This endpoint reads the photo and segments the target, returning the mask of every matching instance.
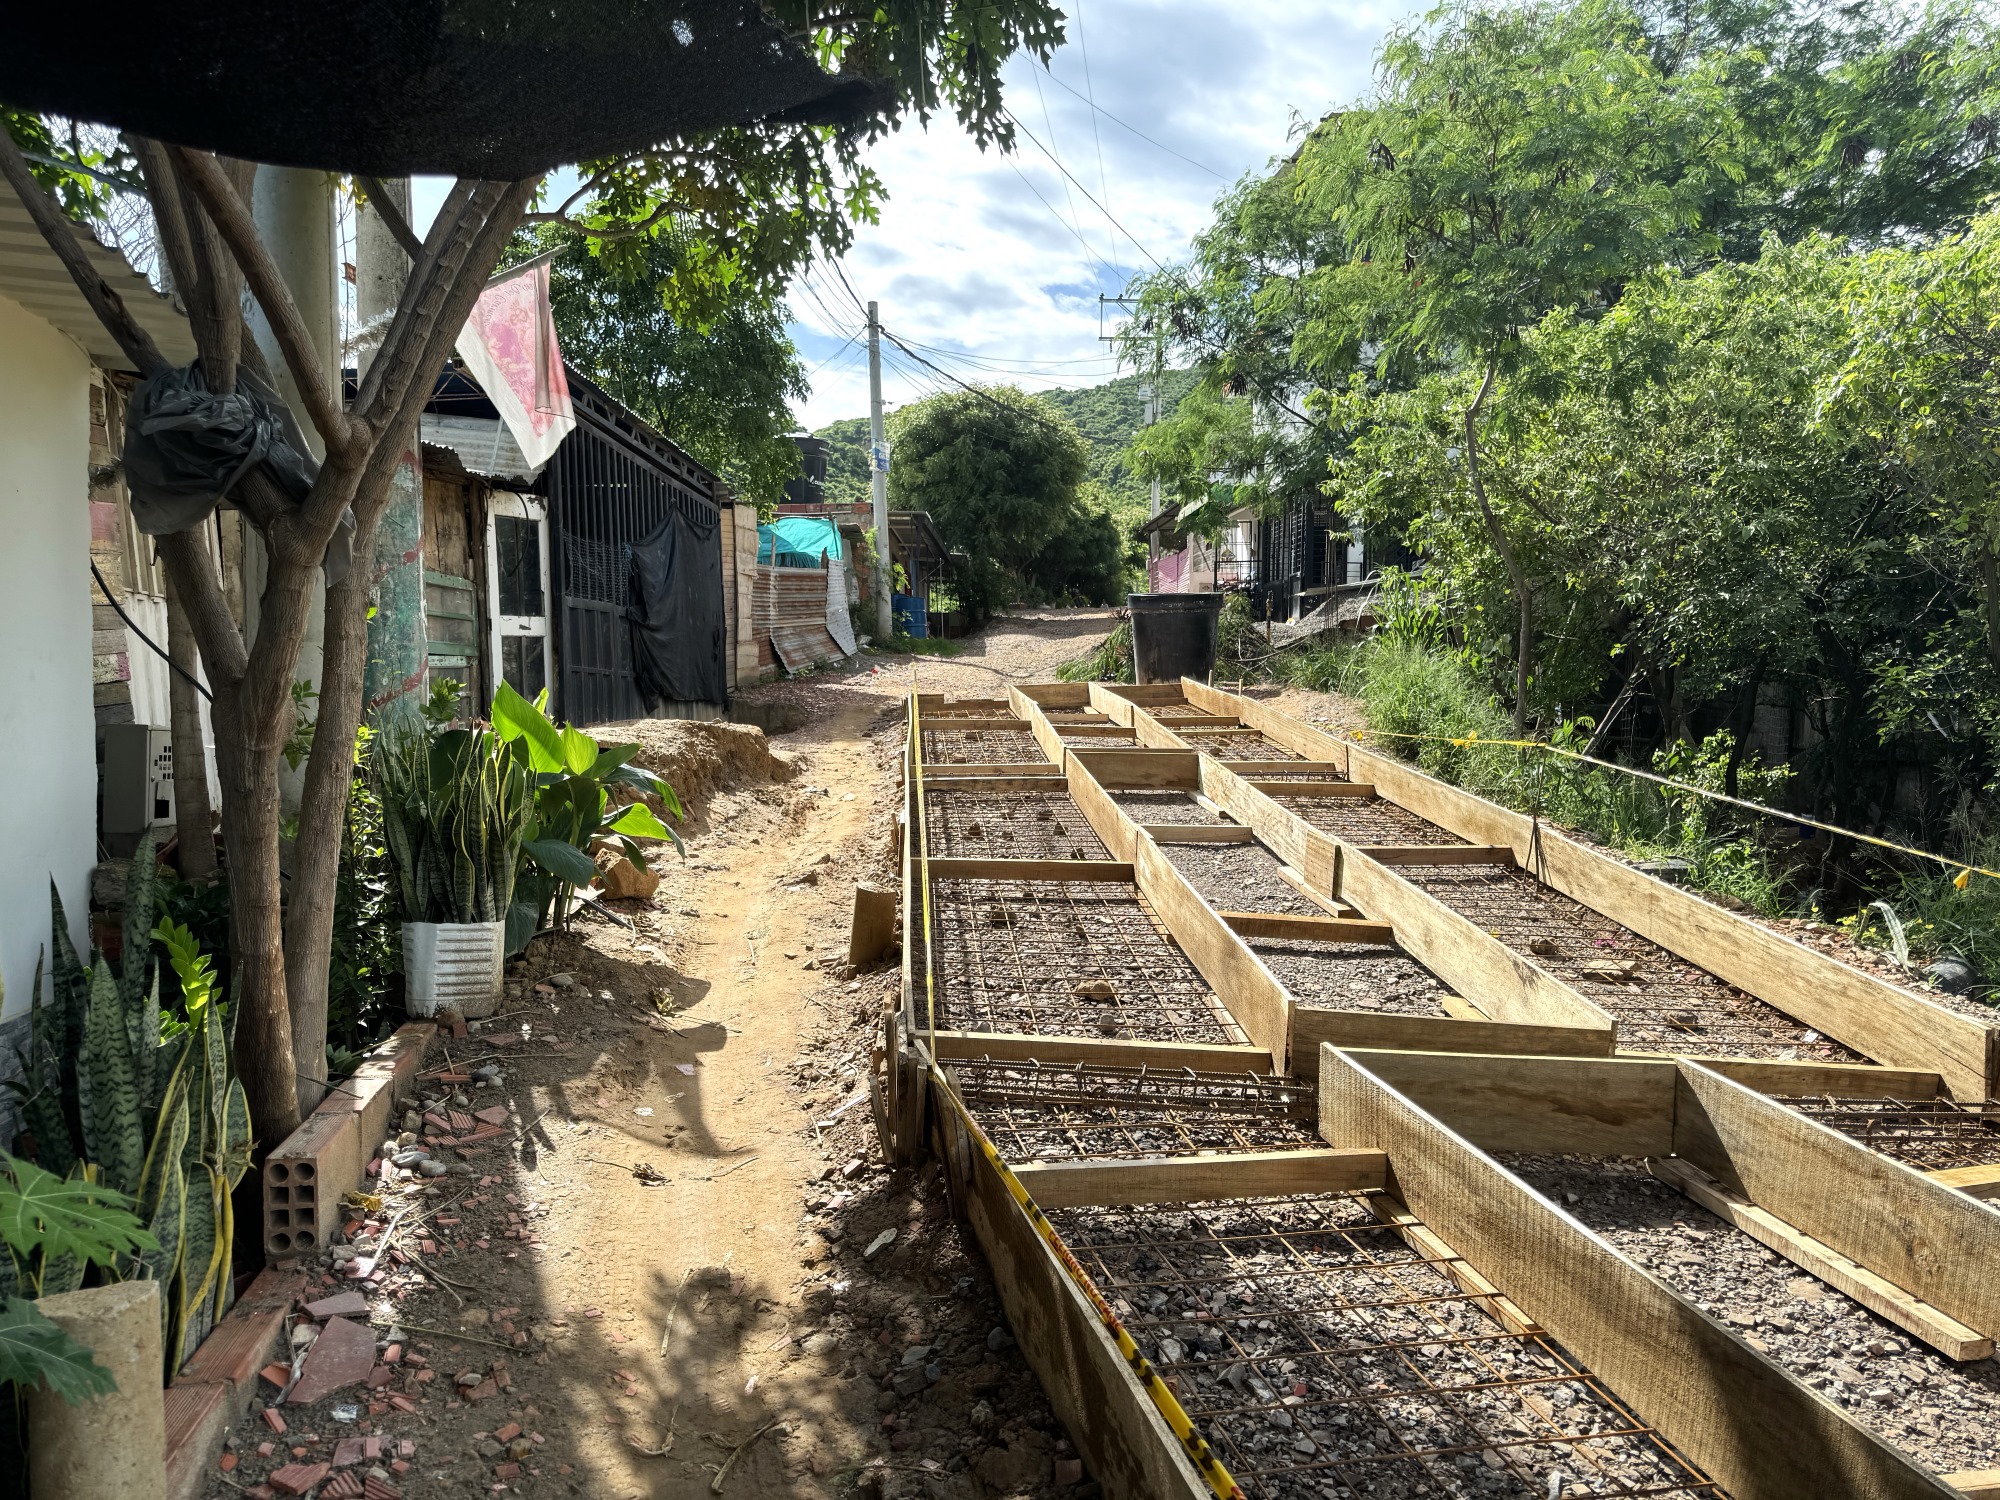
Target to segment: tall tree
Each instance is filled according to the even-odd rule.
[[[264,536],[269,561],[251,640],[236,627],[198,529],[160,538],[160,552],[190,619],[212,687],[236,967],[243,991],[237,1054],[259,1141],[277,1143],[321,1097],[334,892],[362,695],[372,553],[396,462],[411,443],[436,373],[509,240],[524,222],[551,224],[636,256],[645,236],[668,224],[696,245],[663,290],[678,312],[700,319],[738,284],[773,285],[810,256],[845,249],[855,220],[873,216],[881,187],[861,158],[868,144],[906,115],[949,110],[982,144],[1011,145],[999,69],[1021,48],[1045,60],[1062,36],[1059,12],[1046,0],[1007,0],[970,11],[936,0],[857,10],[822,0],[775,0],[767,9],[830,64],[878,82],[876,111],[862,123],[839,128],[783,119],[686,135],[615,158],[580,163],[581,186],[564,201],[532,211],[542,179],[457,181],[422,241],[371,192],[414,264],[391,326],[351,403],[328,373],[248,205],[254,166],[153,139],[130,139],[177,292],[187,304],[200,356],[198,380],[213,395],[236,395],[239,371],[272,376],[245,321],[246,296],[269,325],[326,459],[302,500],[260,465],[237,478],[230,497]],[[345,578],[325,589],[320,707],[287,882],[281,877],[277,762],[293,726],[291,688],[323,557],[351,513],[354,561]],[[142,377],[168,374],[168,361],[86,259],[62,206],[38,181],[11,128],[0,135],[0,172],[28,209],[43,237]]]
[[[1468,493],[1517,595],[1515,728],[1525,728],[1533,646],[1533,585],[1517,532],[1486,490],[1480,459],[1481,426],[1501,378],[1520,364],[1523,331],[1553,308],[1607,302],[1626,279],[1676,253],[1697,254],[1713,244],[1696,226],[1709,183],[1732,169],[1733,124],[1705,70],[1664,77],[1631,14],[1604,0],[1560,8],[1452,6],[1424,28],[1394,32],[1381,50],[1378,93],[1366,106],[1327,118],[1308,138],[1296,165],[1301,199],[1343,239],[1347,257],[1310,273],[1303,289],[1314,309],[1305,332],[1322,363],[1335,364],[1372,341],[1380,369],[1400,358],[1460,363],[1480,372],[1461,419]]]
[[[894,507],[928,510],[951,547],[967,555],[957,585],[965,604],[981,613],[1021,595],[1045,598],[1071,592],[1094,592],[1120,571],[1115,527],[1093,524],[1080,492],[1089,462],[1089,450],[1077,428],[1047,402],[1006,385],[941,393],[900,410],[890,424],[895,456],[888,480]]]
[[[607,259],[578,238],[561,232],[551,270],[553,312],[566,356],[592,373],[599,383],[731,484],[738,494],[767,510],[781,498],[784,484],[800,472],[799,451],[788,435],[795,424],[790,404],[810,394],[798,355],[785,330],[788,311],[772,286],[747,285],[723,296],[704,322],[669,309],[669,289],[684,276],[693,246],[683,234],[672,230],[645,238],[642,255]],[[537,251],[553,235],[546,230],[523,248]]]

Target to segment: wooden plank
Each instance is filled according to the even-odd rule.
[[[1836,1064],[1794,1060],[1718,1058],[1702,1057],[1701,1065],[1765,1094],[1781,1096],[1822,1095],[1922,1100],[1936,1098],[1945,1093],[1942,1077],[1933,1072],[1886,1068],[1868,1064]],[[1621,1051],[1619,1055],[1664,1058],[1675,1055]]]
[[[1139,824],[1140,830],[1162,845],[1177,844],[1245,844],[1254,842],[1254,831],[1245,826],[1234,824]]]
[[[1956,1361],[1984,1360],[1993,1354],[1995,1341],[1925,1303],[1730,1189],[1682,1157],[1653,1158],[1648,1164],[1651,1174],[1824,1282]]]
[[[1037,743],[1045,755],[1057,766],[1064,766],[1067,749],[1055,727],[1049,722],[1040,705],[1020,687],[1009,687],[1009,707],[1032,727]]]
[[[1256,729],[1241,726],[1217,724],[1213,719],[1206,722],[1214,727],[1201,727],[1200,723],[1176,722],[1170,724],[1155,718],[1155,722],[1192,742],[1200,742],[1210,740],[1237,740],[1263,737]]]
[[[1205,1072],[1273,1074],[1270,1052],[1253,1046],[1136,1041],[1010,1033],[989,1033],[939,1030],[927,1038],[939,1060],[989,1057],[1006,1061],[1037,1061],[1051,1065],[1086,1063],[1109,1066],[1152,1067],[1177,1070],[1189,1068]]]
[[[1461,844],[1457,845],[1357,845],[1356,850],[1385,865],[1455,865],[1494,864],[1512,867],[1514,863],[1513,849],[1503,846]]]
[[[1088,750],[1069,747],[1065,764],[1072,760],[1083,767],[1105,789],[1136,789],[1167,788],[1189,790],[1199,787],[1199,756],[1193,751],[1172,748],[1154,749]]]
[[[1128,861],[1039,859],[1023,858],[934,858],[928,861],[928,873],[934,879],[966,879],[1064,881],[1131,883],[1135,877],[1134,866]]]
[[[1212,713],[1235,715],[1246,725],[1257,729],[1269,739],[1306,759],[1329,763],[1343,770],[1347,767],[1348,742],[1322,730],[1309,726],[1273,707],[1244,696],[1184,681],[1187,701]]]
[[[1453,990],[1473,998],[1496,1021],[1537,1028],[1576,1027],[1597,1033],[1599,1040],[1529,1049],[1565,1053],[1603,1054],[1612,1051],[1614,1030],[1610,1016],[1583,995],[1464,916],[1378,862],[1356,854],[1212,758],[1202,761],[1202,790],[1237,821],[1253,827],[1261,841],[1298,870],[1315,889],[1331,891],[1375,920],[1391,923],[1404,950],[1438,974]]]
[[[1148,706],[1183,703],[1189,701],[1180,684],[1168,683],[1152,684],[1103,684],[1107,691],[1137,705]]]
[[[1292,1012],[1292,1053],[1302,1058],[1323,1043],[1341,1047],[1505,1055],[1564,1055],[1582,1057],[1608,1057],[1612,1046],[1609,1032],[1579,1028],[1527,1025],[1496,1020],[1478,1020],[1328,1009],[1294,1004]]]
[[[1193,742],[1180,737],[1174,729],[1162,724],[1143,707],[1135,705],[1130,711],[1130,723],[1137,743],[1144,747],[1156,749],[1192,749]]]
[[[1317,769],[1328,772],[1331,767],[1315,767],[1313,763],[1292,759],[1288,760],[1231,760],[1226,763],[1230,770],[1240,776],[1282,776]]]
[[[1944,1482],[1952,1487],[1966,1500],[2000,1500],[2000,1469],[1958,1471],[1942,1476]]]
[[[1159,917],[1252,1044],[1270,1050],[1277,1072],[1286,1072],[1293,999],[1265,965],[1223,921],[1156,844],[1142,838],[1133,850],[1140,888]]]
[[[1163,1500],[1212,1500],[1212,1494],[1103,1324],[1103,1315],[1072,1279],[1009,1190],[993,1160],[975,1142],[965,1141],[944,1154],[964,1165],[960,1198],[968,1221],[990,1267],[1009,1328],[1066,1431],[1076,1443],[1090,1473],[1109,1495],[1159,1497]],[[971,1134],[953,1109],[951,1128],[965,1138]]]
[[[1042,776],[1058,779],[1062,773],[1053,763],[1044,761],[964,763],[926,761],[926,784],[935,776],[947,776],[957,778]]]
[[[1051,765],[1045,775],[997,775],[989,777],[966,777],[926,773],[923,778],[925,792],[967,791],[984,793],[1062,790],[1065,784],[1061,772]]]
[[[1090,708],[1104,715],[1112,722],[1130,726],[1136,706],[1132,700],[1113,690],[1112,685],[1099,682],[1088,683]]]
[[[1017,694],[1041,708],[1055,710],[1071,710],[1084,708],[1090,704],[1090,684],[1053,682],[1010,686],[1008,696],[1010,706],[1014,704]]]
[[[1248,784],[1254,789],[1272,796],[1287,796],[1311,798],[1336,798],[1373,799],[1377,794],[1373,784],[1328,780],[1310,781],[1306,780],[1286,781],[1253,778]]]
[[[1387,798],[1465,839],[1513,846],[1518,862],[1550,886],[1878,1062],[1942,1074],[1957,1098],[1986,1098],[2000,1092],[2000,1025],[1986,1023],[1860,971],[1789,937],[1642,872],[1520,815],[1445,784],[1394,760],[1356,747],[1350,759],[1356,774],[1370,775]]]
[[[923,718],[924,733],[985,733],[996,732],[1025,734],[1032,732],[1030,724],[1023,718],[1007,715],[939,719],[927,714]]]
[[[1278,870],[1279,877],[1306,899],[1318,905],[1330,915],[1351,918],[1359,917],[1362,913],[1352,905],[1335,899],[1313,889],[1298,870],[1289,865],[1282,865]]]
[[[1244,937],[1384,945],[1391,946],[1395,943],[1394,928],[1386,923],[1332,917],[1223,910],[1217,913],[1235,932]]]
[[[2000,1212],[1698,1063],[1683,1059],[1680,1063],[1675,1151],[1756,1204],[1911,1295],[1989,1337],[2000,1334],[2000,1232]]]
[[[1925,1175],[1932,1181],[1982,1200],[2000,1200],[2000,1165],[1977,1165],[1928,1171]]]
[[[1346,1049],[1353,1061],[1483,1150],[1663,1157],[1673,1151],[1677,1070],[1673,1063],[1609,1058],[1477,1055]]]
[[[1410,1210],[1595,1373],[1622,1400],[1738,1500],[1797,1500],[1810,1496],[1868,1497],[1872,1500],[1948,1500],[1955,1492],[1739,1338],[1345,1054],[1323,1048],[1320,1104],[1321,1132],[1330,1145],[1380,1148],[1389,1155],[1394,1182]]]
[[[1072,763],[1067,781],[1072,801],[1114,857],[1131,860],[1140,837],[1137,823],[1087,773]]]
[[[1014,1173],[1042,1209],[1194,1202],[1296,1194],[1378,1190],[1385,1185],[1386,1159],[1380,1151],[1321,1148],[1205,1155],[1066,1161],[1015,1166]]]
[[[1068,722],[1050,721],[1059,734],[1074,737],[1131,739],[1133,733],[1129,728],[1113,724],[1083,724]]]

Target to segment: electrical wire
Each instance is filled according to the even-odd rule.
[[[1075,0],[1079,45],[1085,74],[1087,95],[1086,100],[1092,111],[1090,118],[1100,176],[1100,191],[1107,205],[1110,197],[1097,115],[1083,16],[1082,0]],[[1052,67],[1048,69],[1051,79],[1055,77]]]
[[[174,673],[182,678],[212,704],[214,700],[210,689],[173,660],[167,651],[150,638],[127,614],[114,596],[93,559],[90,563],[90,571],[105,599],[132,633],[163,660]]]
[[[1226,175],[1148,135],[1114,113],[1097,104],[1094,99],[1076,96],[1097,112],[1148,144],[1224,182],[1231,180]],[[1076,95],[1075,89],[1051,71],[1049,76],[1057,85]],[[1088,66],[1086,60],[1086,75],[1088,80]]]

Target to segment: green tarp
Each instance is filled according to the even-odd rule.
[[[844,556],[839,533],[833,521],[826,517],[792,516],[759,525],[759,562],[781,566],[820,566],[823,552],[836,559]]]

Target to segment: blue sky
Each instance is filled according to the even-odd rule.
[[[877,298],[886,329],[963,380],[1010,380],[1031,389],[1095,384],[1121,373],[1100,340],[1099,292],[1117,295],[1138,272],[1181,257],[1226,187],[1288,149],[1296,127],[1364,93],[1375,48],[1387,28],[1423,10],[1408,0],[1065,0],[1068,39],[1047,68],[1019,57],[1005,71],[1006,102],[1023,128],[1014,153],[982,152],[947,119],[907,126],[872,149],[868,158],[889,194],[878,225],[862,225],[839,266],[818,265],[793,287],[791,332],[809,371],[813,393],[797,414],[807,428],[867,412],[867,371],[859,301]],[[885,345],[884,399],[893,408],[948,383],[901,351]],[[414,215],[422,225],[434,213],[446,183],[418,178]],[[558,197],[575,174],[564,172],[551,186]]]

